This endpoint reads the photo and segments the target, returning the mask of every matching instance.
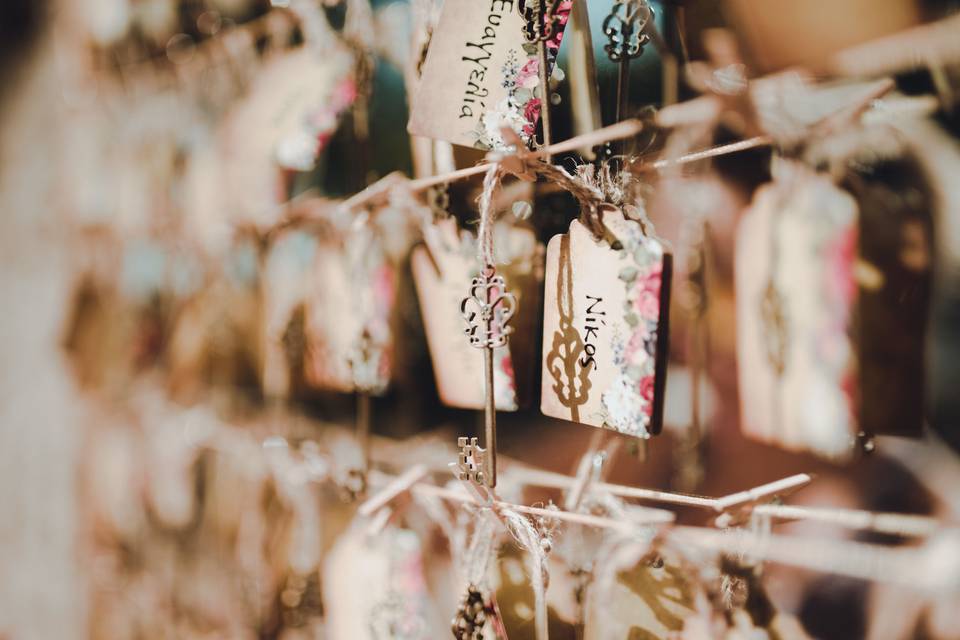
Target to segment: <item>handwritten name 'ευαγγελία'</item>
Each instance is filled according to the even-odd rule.
[[[482,84],[486,82],[486,74],[489,69],[489,61],[492,56],[492,48],[497,36],[497,29],[501,24],[505,13],[509,12],[514,10],[514,0],[491,0],[490,9],[481,36],[478,41],[469,41],[465,43],[466,53],[461,57],[461,61],[469,63],[470,69],[465,92],[462,100],[459,118],[473,118],[487,108],[485,100],[489,95],[489,89]],[[479,112],[474,110],[474,106],[480,106]]]

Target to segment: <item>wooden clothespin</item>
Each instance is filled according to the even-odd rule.
[[[799,489],[810,483],[814,478],[812,474],[801,473],[750,489],[725,496],[716,500],[713,508],[721,514],[714,521],[718,527],[725,528],[742,523],[748,518],[753,506],[761,502],[774,500]]]
[[[380,532],[390,519],[397,514],[397,509],[388,507],[392,503],[397,501],[399,497],[409,492],[413,486],[427,475],[428,471],[424,465],[415,465],[391,480],[388,484],[375,494],[366,499],[359,507],[357,511],[358,515],[365,518],[373,518],[367,530],[367,534],[374,535]]]
[[[750,92],[748,69],[742,58],[734,35],[726,29],[709,29],[704,32],[704,46],[710,60],[706,62],[691,62],[686,66],[687,81],[703,95],[699,107],[713,116],[705,118],[709,122],[721,122],[744,136],[756,136],[762,133],[757,114]],[[674,107],[678,111],[698,103],[695,101]]]

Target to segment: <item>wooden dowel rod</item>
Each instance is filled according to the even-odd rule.
[[[714,509],[717,502],[715,498],[674,493],[648,489],[613,484],[602,482],[596,485],[599,489],[620,497],[641,499],[668,504],[691,506]],[[563,474],[537,469],[523,469],[513,470],[511,474],[526,484],[544,487],[563,489],[571,488],[576,479]]]
[[[752,509],[754,514],[772,517],[781,520],[809,520],[834,524],[850,529],[869,531],[880,533],[910,537],[926,537],[936,532],[942,526],[936,519],[924,516],[892,513],[876,513],[863,510],[840,509],[787,505],[758,505]]]
[[[507,508],[518,512],[545,517],[587,526],[631,532],[636,531],[638,526],[657,524],[670,524],[673,520],[673,513],[652,509],[643,517],[626,520],[620,520],[587,514],[513,504],[505,501],[495,500],[489,503],[480,502],[465,491],[459,491],[426,483],[416,483],[410,488],[411,492],[437,497],[449,501],[491,506],[497,508]]]
[[[527,157],[535,159],[572,151],[585,147],[591,147],[608,141],[632,137],[640,133],[644,126],[640,120],[631,119],[553,144],[541,148],[527,153]],[[413,192],[419,192],[431,187],[483,174],[489,167],[490,162],[484,162],[477,165],[456,170],[451,172],[409,181],[406,186]],[[350,203],[352,207],[360,206],[364,200],[358,199]],[[376,195],[375,192],[368,195]]]
[[[719,511],[724,511],[760,501],[784,493],[793,491],[807,485],[813,480],[813,475],[801,473],[753,488],[748,490],[735,493],[718,499],[715,508]]]
[[[936,562],[937,554],[949,556],[942,547],[893,547],[852,541],[815,539],[793,536],[756,534],[742,529],[719,530],[688,526],[676,526],[666,533],[668,541],[683,545],[690,545],[736,556],[745,556],[761,560],[871,581],[899,584],[914,589],[948,590],[955,591],[958,587],[958,566],[953,556],[946,562]],[[942,540],[943,546],[954,544],[953,540]]]
[[[645,163],[639,158],[632,162],[634,172],[642,172],[659,170],[670,167],[676,166],[765,146],[769,146],[774,142],[770,136],[758,136],[744,140],[717,146],[673,158],[663,159],[650,163]]]
[[[672,525],[672,514],[651,509],[649,517],[620,520],[599,516],[514,504],[497,500],[484,502],[466,492],[420,482],[409,487],[409,491],[460,503],[471,503],[514,511],[577,524],[619,531],[626,534],[641,534],[641,527],[653,525],[670,526],[661,534],[668,544],[691,545],[704,549],[737,556],[745,555],[753,558],[867,580],[897,583],[916,588],[935,589],[956,588],[958,582],[957,567],[947,561],[932,572],[930,562],[935,554],[943,552],[935,547],[890,547],[850,541],[818,540],[793,536],[755,534],[743,529],[720,530],[702,527]],[[752,496],[778,489],[794,487],[804,473],[756,488]],[[380,479],[395,480],[387,476],[379,476]]]

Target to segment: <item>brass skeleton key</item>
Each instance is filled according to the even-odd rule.
[[[507,291],[504,277],[497,275],[493,265],[486,265],[481,274],[473,278],[470,289],[470,295],[461,301],[461,313],[466,323],[465,331],[472,347],[484,349],[485,395],[485,449],[477,446],[475,437],[468,442],[466,438],[459,438],[458,443],[460,448],[459,461],[461,476],[467,473],[467,478],[491,488],[496,486],[496,413],[494,387],[494,349],[506,345],[512,328],[506,325],[514,314],[517,304],[515,296]]]

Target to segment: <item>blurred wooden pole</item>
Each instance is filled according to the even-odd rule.
[[[595,55],[589,19],[587,2],[574,2],[568,27],[571,32],[565,36],[569,39],[568,50],[568,74],[570,86],[570,96],[574,136],[582,135],[599,129],[602,125]],[[588,147],[577,150],[585,159],[592,160],[594,156],[593,149]]]
[[[94,559],[80,551],[81,531],[89,526],[93,500],[80,482],[83,459],[89,453],[90,409],[81,398],[62,345],[77,276],[73,262],[77,252],[68,232],[76,202],[65,170],[73,159],[90,156],[83,130],[88,121],[77,122],[75,102],[68,109],[66,97],[88,96],[78,84],[89,73],[79,40],[70,29],[58,35],[56,51],[48,34],[54,30],[45,24],[32,49],[24,49],[6,71],[12,71],[0,109],[0,222],[0,294],[4,309],[0,348],[4,365],[0,375],[0,503],[3,507],[0,530],[0,638],[74,638],[87,636],[87,588]],[[79,7],[52,2],[49,13],[67,24],[79,24]]]

